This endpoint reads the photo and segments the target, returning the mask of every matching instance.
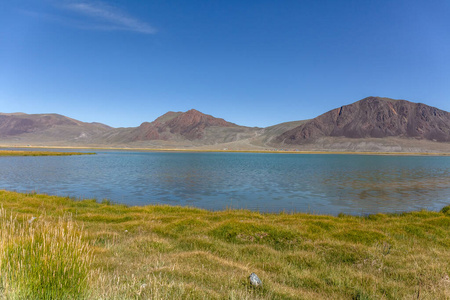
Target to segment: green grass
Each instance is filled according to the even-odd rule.
[[[0,191],[0,203],[5,214],[13,214],[19,220],[37,217],[37,221],[66,233],[70,226],[80,239],[66,249],[85,249],[78,259],[85,262],[86,268],[70,282],[79,282],[74,290],[64,289],[72,298],[103,299],[418,299],[450,299],[450,206],[445,207],[441,212],[422,211],[399,214],[380,214],[362,217],[344,215],[337,217],[306,214],[262,214],[245,210],[229,210],[214,212],[192,208],[169,206],[128,207],[105,201],[98,203],[93,200],[75,201],[71,198]],[[49,255],[46,264],[38,264],[43,255],[33,261],[36,266],[33,272],[44,274],[56,272],[59,262],[72,257],[68,250],[42,250],[60,252],[58,259]],[[263,282],[263,288],[252,288],[246,279],[254,271]],[[6,298],[18,289],[3,279],[0,292]],[[31,290],[43,284],[23,278],[20,288],[28,284]],[[0,254],[4,257],[14,248],[2,246]],[[11,269],[2,269],[2,278],[10,276]],[[60,273],[57,279],[66,282],[69,275]],[[53,237],[61,240],[58,247],[66,247],[64,239]],[[8,219],[2,218],[2,231],[7,230],[4,224]],[[25,260],[16,254],[16,261]],[[26,227],[28,222],[16,221]],[[59,282],[50,285],[58,286]]]
[[[0,150],[0,156],[62,156],[83,155],[92,155],[96,153],[76,152],[66,152],[46,151],[32,151],[4,150]]]
[[[92,260],[92,251],[88,244],[82,240],[83,236],[82,230],[67,216],[54,220],[47,221],[44,217],[26,220],[20,220],[12,214],[8,215],[5,209],[1,207],[0,212],[0,284],[2,292],[7,299],[79,299],[87,296],[88,277]]]

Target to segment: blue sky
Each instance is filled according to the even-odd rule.
[[[354,102],[367,96],[380,96],[419,102],[450,111],[450,4],[447,0],[423,1],[360,1],[310,1],[304,0],[288,1],[141,1],[16,0],[0,2],[0,112],[57,113],[88,122],[98,121],[115,127],[137,126],[144,121],[151,121],[168,111],[185,111],[192,108],[241,125],[265,127],[282,122],[312,118],[331,109]]]

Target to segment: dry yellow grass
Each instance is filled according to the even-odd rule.
[[[46,220],[45,216],[33,217],[27,220],[23,219],[18,219],[16,215],[7,212],[4,208],[0,208],[0,296],[9,299],[66,299],[83,297],[87,296],[88,278],[92,261],[92,251],[88,244],[83,239],[83,231],[67,216]]]
[[[70,198],[0,191],[0,202],[4,208],[27,219],[33,216],[47,220],[57,226],[59,217],[70,214],[78,226],[84,226],[84,241],[95,256],[90,268],[89,298],[94,299],[418,299],[450,299],[450,206],[439,212],[422,211],[399,214],[379,214],[365,217],[345,216],[336,217],[305,214],[264,214],[243,210],[230,210],[214,212],[199,209],[167,206],[127,207],[123,205],[114,205],[106,201],[99,203],[92,200],[75,201]],[[252,288],[246,278],[254,271],[263,282],[263,288]]]
[[[66,152],[46,151],[29,151],[9,150],[0,150],[0,156],[61,156],[82,155],[91,155],[96,153],[73,152]]]
[[[310,150],[312,151],[296,150],[231,150],[209,149],[194,149],[172,148],[150,148],[128,147],[66,147],[34,146],[33,149],[77,149],[113,150],[127,150],[136,151],[159,152],[213,152],[236,153],[261,153],[296,154],[331,154],[364,155],[377,155],[400,156],[450,156],[450,152],[392,152],[370,151],[328,151]],[[23,155],[20,153],[27,153],[31,152],[58,155],[54,153],[61,153],[60,155],[94,154],[96,153],[69,152],[38,151],[23,151],[15,150],[10,152],[17,153],[17,155]],[[6,152],[8,150],[0,150],[0,157],[2,152]],[[19,148],[30,148],[28,147],[16,147]]]

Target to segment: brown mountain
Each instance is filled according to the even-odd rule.
[[[167,148],[228,149],[239,150],[286,149],[346,151],[431,152],[450,152],[450,113],[419,103],[375,97],[368,97],[352,104],[332,110],[313,119],[282,123],[267,128],[245,127],[205,114],[193,109],[186,112],[169,112],[150,122],[144,122],[139,127],[121,128],[114,128],[98,123],[87,123],[56,114],[40,114],[30,115],[21,113],[9,114],[0,114],[0,145],[63,146],[97,146],[120,147]]]
[[[275,142],[287,144],[299,144],[312,143],[322,137],[343,137],[355,139],[360,138],[383,138],[390,137],[411,138],[444,142],[450,142],[450,113],[421,103],[414,103],[404,100],[395,100],[387,98],[373,97],[368,97],[352,104],[337,108],[308,121],[303,124],[285,132],[275,138]]]
[[[210,115],[204,114],[194,109],[192,109],[186,112],[169,112],[158,118],[152,122],[144,122],[131,133],[131,141],[146,140],[167,140],[172,139],[174,135],[180,138],[184,138],[191,141],[200,139],[204,137],[206,129],[210,127],[239,127],[237,124],[231,123],[219,118],[216,118]]]
[[[0,113],[0,139],[12,141],[22,141],[26,143],[47,142],[47,141],[56,142],[79,141],[86,140],[110,130],[112,127],[99,123],[86,123],[57,114],[28,114],[20,113],[4,114]]]
[[[29,115],[21,113],[17,113],[15,114],[0,114],[0,136],[7,136],[18,135],[26,133],[41,131],[55,126],[66,125],[71,126],[78,125],[76,121],[62,116],[54,114],[36,115]]]
[[[140,126],[133,128],[119,128],[108,132],[98,139],[103,143],[110,144],[128,144],[153,147],[154,146],[168,145],[172,147],[183,146],[196,146],[226,143],[248,138],[254,135],[256,128],[252,128],[241,126],[228,122],[223,119],[214,117],[200,112],[194,109],[184,112],[169,112],[159,117],[155,120],[151,122],[144,122]]]

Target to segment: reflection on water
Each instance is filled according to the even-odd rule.
[[[48,157],[0,157],[0,188],[21,191],[31,191],[84,198],[111,199],[116,202],[132,205],[140,205],[160,203],[195,206],[209,209],[240,208],[272,212],[289,211],[335,214],[341,213],[358,214],[415,210],[423,208],[437,210],[450,203],[450,157],[403,157],[383,156],[268,154],[233,153],[159,153],[103,151],[94,156]]]

